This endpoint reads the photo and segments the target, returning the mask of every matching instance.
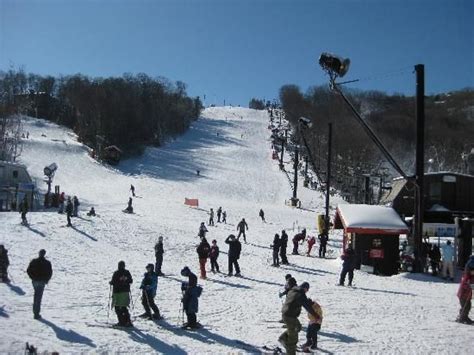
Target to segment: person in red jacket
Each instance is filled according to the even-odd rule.
[[[293,244],[293,250],[292,254],[294,255],[298,255],[298,246],[300,242],[303,243],[306,237],[306,229],[303,229],[302,231],[294,236],[292,240]]]
[[[308,250],[306,255],[309,256],[310,256],[310,253],[316,241],[316,240],[314,236],[308,236],[307,242],[308,246]]]
[[[206,265],[207,259],[209,256],[210,250],[210,246],[206,239],[207,238],[203,238],[200,243],[196,250],[198,254],[200,267],[200,277],[201,279],[205,279],[207,278],[206,271]]]
[[[472,255],[468,261],[465,268],[460,284],[457,294],[460,302],[461,307],[458,318],[455,320],[458,322],[468,324],[473,324],[473,321],[469,318],[469,314],[471,307],[472,291],[474,287],[474,255]]]

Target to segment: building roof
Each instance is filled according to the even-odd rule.
[[[407,226],[393,208],[389,207],[375,205],[353,204],[343,204],[337,206],[334,228],[339,229],[343,229],[347,232],[350,232],[362,234],[405,234],[409,232],[409,230]]]

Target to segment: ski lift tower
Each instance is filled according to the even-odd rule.
[[[50,206],[50,200],[51,186],[55,173],[56,172],[58,167],[56,163],[52,163],[44,168],[44,174],[46,177],[45,181],[48,187],[48,188],[47,192],[45,196],[44,205],[46,208]]]

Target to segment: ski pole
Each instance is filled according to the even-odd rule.
[[[110,285],[109,289],[109,293],[107,309],[107,324],[109,321],[109,315],[110,311],[109,313],[111,306],[111,297],[112,289],[112,285]]]

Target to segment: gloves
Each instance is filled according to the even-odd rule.
[[[284,294],[284,292],[279,292],[279,298],[282,298]]]

